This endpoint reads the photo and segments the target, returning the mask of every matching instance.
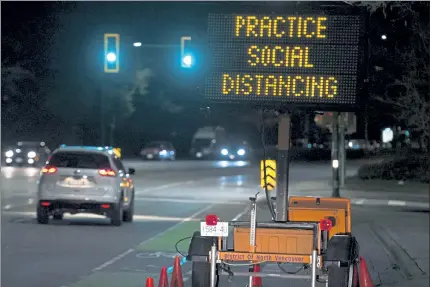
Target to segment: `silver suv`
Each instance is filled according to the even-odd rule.
[[[54,151],[47,164],[42,170],[38,183],[38,192],[37,221],[41,224],[47,224],[52,214],[54,220],[61,220],[64,213],[89,213],[108,216],[111,220],[112,225],[119,226],[124,222],[132,222],[134,210],[134,185],[131,176],[136,171],[131,168],[127,171],[122,162],[113,152],[112,148],[63,146]]]

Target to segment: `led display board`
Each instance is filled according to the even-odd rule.
[[[206,78],[205,98],[217,102],[282,103],[306,106],[307,105],[356,106],[362,84],[362,65],[365,40],[365,14],[341,14],[314,13],[304,14],[293,13],[289,15],[273,14],[210,14],[208,19],[209,61],[209,73]]]

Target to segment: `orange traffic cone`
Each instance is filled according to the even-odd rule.
[[[262,287],[262,278],[258,276],[253,276],[252,279],[252,286],[250,287]],[[257,272],[261,272],[260,266],[261,265],[258,264],[254,265],[254,270],[252,271]]]
[[[360,287],[374,287],[368,270],[367,265],[363,257],[360,257],[360,264],[359,277],[359,281]]]
[[[184,284],[182,274],[180,262],[180,260],[178,256],[176,256],[174,262],[174,264],[172,276],[171,283],[170,287],[183,287]]]
[[[154,287],[154,282],[152,277],[148,277],[147,276],[146,283],[145,287]]]
[[[168,280],[167,271],[166,267],[163,267],[161,270],[159,281],[158,287],[169,287]]]

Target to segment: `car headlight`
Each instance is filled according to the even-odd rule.
[[[8,157],[12,157],[14,154],[15,153],[11,150],[7,150],[9,151],[5,152],[5,156]]]
[[[163,150],[158,153],[161,155],[167,155],[167,151],[165,150]]]
[[[243,149],[239,149],[237,152],[238,155],[241,156],[245,155],[245,150]]]
[[[34,151],[30,151],[30,153],[29,151],[27,155],[28,157],[29,158],[35,158],[36,157],[36,153]]]
[[[224,149],[221,150],[221,154],[224,155],[228,155],[228,150],[224,148]]]

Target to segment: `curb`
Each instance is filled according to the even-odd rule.
[[[430,205],[429,203],[417,202],[410,201],[388,200],[375,199],[359,198],[351,198],[351,204],[362,206],[360,205],[375,206],[381,206],[402,207],[409,207],[426,209],[430,209]]]
[[[382,206],[399,207],[403,207],[418,208],[428,210],[430,209],[430,203],[426,202],[403,201],[397,200],[383,200],[379,199],[361,198],[349,198],[351,202],[351,205],[364,206]],[[266,202],[266,196],[262,196],[257,199],[257,202]],[[312,196],[305,196],[308,197],[318,197],[322,198],[326,196],[318,196],[314,195]]]

